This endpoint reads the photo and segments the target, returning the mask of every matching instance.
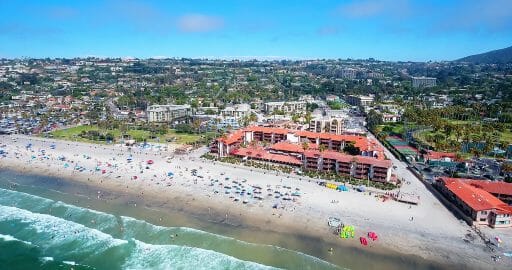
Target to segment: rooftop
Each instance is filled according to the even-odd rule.
[[[512,196],[512,183],[508,183],[499,181],[479,180],[467,179],[461,179],[463,180],[467,183],[473,186],[484,190],[490,193],[495,194],[500,194]]]
[[[269,153],[261,147],[254,146],[256,147],[241,148],[237,149],[232,152],[235,155],[250,157],[252,158],[279,162],[296,165],[302,165],[302,162],[298,158],[291,156],[276,154]]]
[[[502,212],[510,211],[510,207],[502,201],[492,195],[488,192],[482,189],[478,188],[459,178],[454,178],[442,177],[437,180],[442,181],[448,189],[475,211],[489,210],[496,209]]]

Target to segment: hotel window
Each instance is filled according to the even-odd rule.
[[[481,214],[487,214],[487,211],[481,211]]]
[[[486,221],[486,218],[480,218],[480,221]]]

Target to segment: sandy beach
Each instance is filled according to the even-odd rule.
[[[147,198],[173,202],[173,207],[208,215],[209,219],[228,224],[245,224],[277,232],[292,232],[317,238],[328,243],[344,244],[362,248],[358,239],[371,231],[377,233],[379,239],[364,248],[377,253],[384,253],[388,250],[405,254],[417,255],[425,259],[466,269],[510,269],[512,262],[508,257],[494,263],[482,240],[467,243],[462,240],[470,227],[458,220],[427,191],[414,182],[402,188],[407,191],[413,191],[420,196],[420,205],[412,206],[390,200],[384,201],[369,192],[362,193],[354,191],[340,192],[320,186],[313,180],[291,175],[274,173],[201,159],[202,149],[186,155],[177,155],[152,148],[129,147],[117,145],[106,146],[21,136],[1,136],[0,144],[7,153],[0,161],[0,167],[26,173],[54,176],[98,187],[97,200],[104,200],[102,190],[116,193],[129,193],[142,199]],[[326,224],[329,217],[339,217],[344,224],[356,226],[356,239],[339,239]],[[510,247],[512,239],[505,237],[504,243]]]

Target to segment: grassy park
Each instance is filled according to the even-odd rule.
[[[83,125],[66,129],[58,130],[49,133],[54,137],[52,138],[67,140],[94,143],[107,143],[107,141],[112,141],[116,142],[122,139],[132,139],[138,142],[159,142],[163,143],[168,142],[173,142],[179,144],[192,144],[201,141],[202,138],[209,138],[215,135],[211,132],[197,134],[183,133],[179,133],[172,129],[161,129],[157,132],[152,132],[148,130],[140,129],[136,128],[127,130],[123,132],[118,128],[110,128],[100,127],[97,125]]]

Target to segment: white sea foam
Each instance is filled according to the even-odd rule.
[[[204,249],[172,245],[151,245],[135,240],[136,246],[123,266],[123,269],[212,269],[278,269],[273,267],[267,266],[261,264],[240,260],[224,254]]]
[[[0,222],[5,221],[14,221],[19,222],[25,225],[19,235],[34,235],[31,241],[45,248],[58,248],[64,245],[68,248],[67,252],[86,253],[99,253],[111,247],[127,243],[125,240],[116,239],[109,235],[98,230],[86,227],[86,226],[49,215],[36,213],[14,207],[6,206],[0,206]]]
[[[339,267],[333,264],[316,257],[297,251],[284,248],[277,246],[265,244],[259,244],[247,242],[234,238],[187,227],[165,227],[152,224],[145,221],[125,216],[121,216],[121,219],[125,228],[130,228],[136,231],[141,231],[141,230],[135,226],[144,226],[143,231],[149,234],[153,233],[166,232],[171,234],[178,233],[181,235],[186,234],[187,239],[190,241],[192,236],[199,238],[200,248],[221,251],[220,246],[223,245],[231,249],[235,246],[242,248],[246,248],[251,249],[256,252],[263,249],[272,249],[276,255],[280,254],[283,256],[294,256],[298,261],[311,262],[315,262],[311,265],[323,266],[328,268],[339,269]]]
[[[2,240],[7,242],[10,241],[15,241],[24,243],[28,245],[33,245],[32,243],[28,241],[24,241],[16,238],[10,235],[8,235],[0,234],[0,239],[2,239]]]
[[[40,260],[41,261],[44,263],[47,262],[54,261],[54,258],[52,257],[41,257]]]

